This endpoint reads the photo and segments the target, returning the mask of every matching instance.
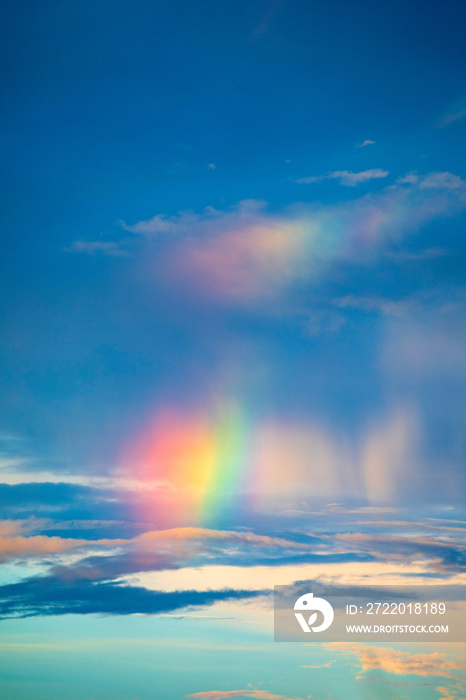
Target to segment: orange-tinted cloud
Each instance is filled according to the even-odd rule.
[[[28,521],[6,521],[0,521],[0,562],[22,557],[39,557],[45,555],[63,553],[78,547],[117,547],[126,545],[133,546],[139,550],[147,548],[153,548],[153,543],[159,542],[164,543],[202,542],[208,540],[221,542],[242,544],[262,547],[302,549],[304,545],[284,539],[247,532],[225,531],[191,527],[149,531],[130,539],[108,539],[88,540],[42,535],[32,535],[28,536],[24,533],[32,527]]]
[[[19,521],[5,520],[0,522],[0,562],[22,557],[39,557],[45,555],[62,553],[78,547],[86,546],[115,546],[127,541],[114,539],[89,540],[69,538],[63,538],[58,536],[36,535],[26,536],[25,533],[34,528],[34,523],[30,521],[18,520]]]
[[[450,689],[449,689],[445,687],[437,687],[436,689],[441,695],[442,696],[438,699],[441,700],[456,700],[455,696],[451,693]]]
[[[185,697],[199,698],[201,700],[222,700],[225,698],[242,698],[240,697],[254,698],[257,700],[304,700],[300,698],[289,698],[282,695],[270,693],[268,691],[262,690],[247,689],[245,690],[219,691],[208,691],[191,694]]]
[[[466,670],[466,662],[450,660],[446,653],[435,652],[424,654],[415,654],[400,651],[387,647],[381,647],[350,642],[334,642],[323,645],[327,649],[355,655],[361,665],[362,672],[373,670],[381,670],[396,675],[441,676],[454,679],[453,671]]]

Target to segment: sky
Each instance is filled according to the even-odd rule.
[[[375,3],[368,0],[215,0],[112,0],[22,0],[5,4],[0,51],[2,181],[0,407],[0,694],[9,700],[163,700],[247,698],[262,700],[461,700],[466,697],[465,645],[282,644],[273,642],[272,587],[306,580],[348,585],[431,581],[465,584],[466,408],[466,43],[466,5],[460,0]]]

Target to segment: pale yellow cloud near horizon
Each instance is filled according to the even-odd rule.
[[[441,676],[448,678],[455,678],[455,671],[466,670],[466,660],[453,660],[445,653],[435,651],[430,653],[413,653],[394,649],[390,647],[363,644],[356,642],[331,642],[323,644],[325,649],[350,654],[356,656],[361,666],[361,672],[364,673],[370,670],[380,670],[391,674],[398,675]]]

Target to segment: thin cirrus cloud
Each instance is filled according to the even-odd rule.
[[[359,297],[352,295],[333,300],[333,305],[343,309],[348,308],[362,311],[368,313],[379,313],[388,316],[393,316],[397,318],[403,318],[408,314],[412,303],[410,300],[398,300],[386,299],[378,297]]]
[[[455,103],[449,106],[449,107],[440,120],[438,124],[438,128],[444,128],[465,118],[466,116],[466,97],[463,97]]]
[[[374,145],[375,143],[375,141],[368,139],[366,139],[360,143],[356,144],[358,148],[362,148],[370,145]]]
[[[86,253],[90,255],[102,254],[110,256],[123,256],[127,254],[119,242],[111,241],[91,241],[75,240],[69,248],[65,249],[66,252],[77,252]]]
[[[442,127],[448,126],[450,124],[465,118],[466,116],[466,106],[452,113],[447,115],[442,121],[440,125]]]
[[[339,180],[341,185],[348,187],[353,187],[357,185],[371,180],[384,178],[388,176],[389,172],[378,167],[377,169],[369,169],[361,172],[341,171],[335,171],[325,175],[317,176],[303,177],[295,180],[296,183],[301,184],[311,184],[330,179],[335,179]],[[367,141],[360,145],[362,146],[366,146],[374,142]]]

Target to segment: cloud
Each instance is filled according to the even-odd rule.
[[[159,214],[148,220],[140,221],[133,225],[128,225],[125,221],[120,221],[120,225],[126,230],[134,234],[140,234],[148,238],[162,234],[168,234],[179,235],[188,234],[195,229],[201,224],[207,221],[216,219],[218,213],[211,207],[207,207],[202,216],[193,212],[187,212],[183,211],[176,215],[170,217],[163,214]],[[244,201],[244,208],[248,209],[248,203]]]
[[[261,36],[267,33],[270,29],[280,11],[285,0],[272,0],[268,3],[267,8],[255,29],[252,31],[251,36]]]
[[[374,145],[375,143],[375,141],[368,139],[367,139],[362,142],[355,145],[359,148],[362,148],[367,146],[370,145]]]
[[[46,555],[63,553],[79,547],[115,547],[129,542],[124,539],[96,539],[92,540],[69,538],[65,538],[58,536],[39,535],[25,536],[23,530],[38,528],[42,525],[40,520],[34,518],[34,522],[30,520],[6,521],[0,521],[0,562],[19,558],[32,557],[36,558]]]
[[[226,698],[253,698],[256,700],[304,700],[301,698],[291,698],[278,694],[271,693],[267,691],[248,688],[244,690],[218,691],[207,691],[186,695],[186,697],[193,698],[199,698],[199,700],[222,700]]]
[[[419,307],[410,324],[399,324],[396,328],[392,326],[386,340],[382,358],[387,371],[394,377],[405,377],[422,383],[427,375],[432,379],[454,378],[459,391],[464,391],[464,371],[466,359],[466,328],[465,321],[466,299],[461,288],[438,298],[432,297],[428,305]],[[454,400],[452,384],[448,394],[448,402],[461,399],[459,394]]]
[[[400,529],[399,536],[355,531],[349,512],[334,509],[327,512],[324,537],[314,535],[315,518],[307,525],[288,532],[280,523],[276,528],[278,535],[260,535],[249,530],[231,531],[188,527],[144,532],[131,538],[97,538],[83,539],[37,536],[25,537],[21,532],[50,528],[53,523],[37,520],[20,522],[0,521],[1,544],[6,558],[33,556],[48,573],[25,588],[1,588],[0,593],[4,614],[60,614],[48,599],[40,602],[37,591],[45,587],[51,597],[62,601],[65,611],[72,611],[74,603],[64,599],[66,590],[76,601],[76,611],[127,614],[154,610],[137,605],[153,605],[150,600],[129,594],[130,601],[121,596],[120,587],[159,593],[202,592],[231,590],[265,592],[269,586],[272,566],[274,582],[286,585],[304,577],[309,581],[321,575],[322,567],[327,567],[333,582],[340,580],[368,583],[370,577],[398,577],[398,583],[407,573],[407,565],[412,575],[422,576],[426,569],[424,562],[429,562],[427,573],[460,571],[464,568],[465,550],[452,532],[434,531],[434,537],[418,536],[419,524],[393,520],[385,523],[389,533],[395,527]],[[113,608],[99,607],[100,593],[111,596]],[[355,509],[353,517],[361,517],[361,509]],[[115,588],[105,589],[101,587],[111,582]],[[89,598],[96,599],[94,608]],[[370,514],[374,509],[362,509]],[[344,522],[337,522],[338,514]]]
[[[251,599],[268,594],[270,591],[247,591],[226,589],[222,590],[196,591],[191,590],[168,592],[151,591],[144,588],[132,587],[106,582],[75,581],[55,576],[37,576],[19,582],[0,586],[0,618],[42,616],[73,614],[105,614],[114,615],[167,613],[172,611],[209,606],[220,601]]]
[[[413,171],[408,173],[404,176],[398,178],[396,182],[399,185],[415,185],[419,183],[421,179],[421,177],[415,172]]]
[[[202,216],[189,215],[170,220],[177,228],[176,240],[162,253],[163,268],[154,261],[157,271],[157,279],[178,290],[188,289],[199,297],[207,298],[215,303],[241,305],[271,303],[295,286],[318,284],[333,264],[360,264],[381,254],[394,243],[399,247],[404,238],[424,224],[438,217],[453,214],[466,206],[466,183],[460,184],[455,177],[434,174],[412,185],[394,186],[379,193],[333,207],[292,207],[280,213],[267,213],[264,203],[247,201],[226,212],[209,210]]]
[[[226,531],[207,529],[195,527],[184,527],[182,528],[176,528],[146,532],[136,537],[134,541],[140,543],[149,543],[157,540],[174,541],[198,541],[207,540],[226,541],[256,545],[268,547],[291,548],[302,549],[302,544],[275,537],[263,535],[258,535],[252,532],[247,532]]]
[[[82,540],[65,539],[60,537],[52,537],[41,535],[29,537],[15,536],[10,537],[0,536],[0,562],[2,562],[20,557],[35,557],[47,554],[52,554],[61,553],[86,543]]]
[[[440,696],[439,700],[455,700],[456,696],[452,694],[449,688],[440,686],[436,688],[436,691],[440,693],[441,697]]]
[[[115,491],[121,490],[127,492],[140,490],[143,486],[140,482],[133,478],[129,477],[112,474],[111,476],[100,476],[89,474],[79,474],[67,473],[56,471],[47,471],[39,470],[29,471],[22,469],[19,471],[1,471],[1,485],[12,486],[39,484],[66,484],[87,487],[102,491],[108,490]],[[155,480],[151,484],[145,483],[144,489],[153,488],[160,490],[164,488],[170,488],[168,483]]]
[[[310,184],[329,179],[339,179],[341,184],[348,187],[352,187],[365,182],[375,179],[386,178],[389,174],[389,172],[381,169],[370,169],[356,173],[348,171],[335,171],[323,176],[317,176],[305,177],[294,180],[299,184]]]
[[[436,172],[428,175],[419,182],[419,187],[421,190],[426,189],[434,189],[445,190],[445,189],[462,191],[464,194],[465,182],[458,176],[448,172]]]
[[[454,122],[464,119],[466,116],[466,107],[463,107],[465,108],[460,109],[444,118],[440,126],[444,127]]]
[[[399,535],[353,532],[336,534],[335,539],[352,544],[352,548],[358,548],[372,553],[382,555],[386,558],[391,555],[400,558],[415,560],[421,557],[431,561],[429,567],[431,572],[448,571],[462,571],[466,562],[466,548],[462,540],[454,541],[448,534],[443,541],[440,536],[432,538],[425,536],[409,536],[405,534]]]
[[[420,190],[456,190],[464,192],[465,190],[465,182],[458,176],[449,172],[434,172],[422,177],[415,172],[411,172],[396,180],[398,185],[417,185]]]
[[[121,520],[122,501],[127,501],[132,494],[113,492],[110,487],[105,491],[79,484],[67,483],[31,483],[27,482],[13,485],[0,483],[0,493],[1,513],[4,518],[27,518],[33,511],[38,518],[55,518],[68,521],[73,520],[90,519]]]
[[[424,175],[411,174],[397,184],[385,188],[379,192],[333,206],[303,205],[290,206],[278,212],[269,212],[264,202],[245,200],[225,211],[207,207],[202,213],[182,212],[173,216],[158,215],[131,225],[122,222],[122,227],[133,235],[114,244],[117,248],[131,253],[138,261],[140,274],[150,288],[170,290],[172,294],[220,305],[245,306],[275,309],[274,305],[296,289],[318,286],[332,266],[367,264],[388,253],[396,246],[396,253],[400,254],[404,240],[424,225],[440,217],[453,215],[466,207],[466,183],[454,174],[443,172]],[[386,171],[371,170],[360,173],[339,171],[324,177],[336,177],[349,186],[374,178],[386,177]],[[87,252],[86,247],[79,244],[79,252]]]
[[[438,124],[438,128],[445,128],[451,124],[461,120],[466,117],[466,97],[463,97],[450,107]]]
[[[424,250],[414,251],[407,250],[393,251],[386,252],[386,256],[398,262],[418,262],[426,260],[430,260],[443,257],[450,255],[449,251],[443,248],[429,248]]]
[[[85,253],[92,255],[99,253],[111,256],[124,256],[128,254],[124,247],[124,242],[106,241],[93,241],[75,240],[70,247],[65,249],[66,252],[72,252]]]
[[[138,586],[142,582],[153,588],[150,572],[157,572],[160,581],[160,572],[168,572],[180,589],[192,586],[198,590],[203,587],[205,581],[209,581],[207,588],[250,588],[245,569],[259,566],[263,568],[319,562],[347,561],[361,559],[358,555],[334,553],[329,545],[316,537],[301,537],[299,541],[255,533],[248,530],[236,531],[213,530],[191,527],[147,531],[132,537],[101,538],[89,535],[82,539],[68,537],[41,535],[24,536],[23,530],[52,529],[52,522],[35,521],[0,521],[0,561],[34,558],[36,565],[47,567],[48,571],[62,580],[73,581],[124,580],[125,584]],[[55,529],[67,529],[68,522],[61,526],[57,522]],[[174,570],[183,570],[182,575],[173,578]],[[98,520],[95,526],[98,531],[102,529]],[[213,581],[220,581],[218,587]]]
[[[317,336],[331,334],[338,332],[347,322],[347,320],[343,314],[334,311],[330,309],[316,309],[309,312],[307,315],[304,328],[310,336]]]
[[[237,549],[262,548],[270,553],[276,550],[298,550],[302,552],[306,549],[306,545],[276,537],[260,535],[247,531],[224,531],[190,527],[148,531],[129,539],[122,538],[112,539],[78,539],[44,535],[24,536],[23,529],[28,527],[28,521],[10,521],[0,521],[0,562],[21,557],[39,557],[45,555],[62,553],[79,547],[96,548],[106,547],[113,550],[117,547],[126,547],[138,552],[138,566],[142,569],[152,568],[159,563],[159,552],[153,548],[159,543],[161,548],[175,542],[179,558],[198,544],[193,553],[199,556],[203,550],[203,542],[208,541],[211,557],[214,550],[212,546],[216,544],[218,550],[225,549],[234,544]],[[111,566],[116,575],[122,572],[114,570],[113,558],[104,557],[103,566]],[[151,553],[147,558],[142,557],[145,549]],[[37,520],[35,525],[29,525],[29,528],[40,526],[41,521]],[[188,545],[184,551],[179,548],[184,544]],[[167,563],[166,556],[163,561]]]
[[[450,125],[450,124],[463,119],[466,117],[466,107],[463,107],[445,117],[440,124],[440,127],[444,127]]]
[[[332,302],[336,307],[344,309],[349,308],[363,311],[369,313],[379,313],[383,315],[392,316],[399,318],[405,317],[408,313],[412,304],[409,300],[397,301],[390,299],[386,299],[374,297],[348,295],[334,300]]]
[[[438,700],[466,700],[463,694],[465,690],[464,683],[455,683],[448,687],[444,686],[440,686],[436,687],[436,691],[441,694]]]
[[[447,654],[438,652],[422,654],[415,654],[400,651],[387,647],[360,644],[353,642],[334,642],[332,643],[324,644],[324,648],[334,651],[338,651],[355,655],[360,663],[362,673],[372,670],[380,670],[391,674],[400,675],[440,676],[448,678],[455,678],[453,671],[466,669],[466,662],[449,660]]]

